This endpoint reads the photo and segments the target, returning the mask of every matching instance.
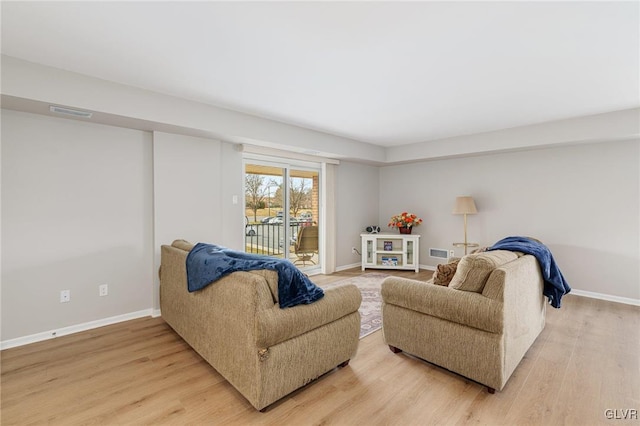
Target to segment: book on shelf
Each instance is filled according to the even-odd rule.
[[[382,266],[398,266],[398,258],[396,257],[383,257],[381,258]]]
[[[393,245],[392,241],[384,241],[383,244],[384,251],[389,251],[393,250]]]

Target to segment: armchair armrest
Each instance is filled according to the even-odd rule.
[[[312,304],[295,306],[290,308],[280,309],[278,305],[259,311],[256,320],[256,344],[258,348],[267,348],[309,331],[358,311],[362,300],[360,290],[354,285],[348,284],[324,290],[324,297]]]
[[[381,293],[384,303],[398,306],[432,316],[494,333],[501,333],[503,329],[503,308],[502,303],[474,292],[462,291],[443,286],[397,277],[387,277],[382,284]]]

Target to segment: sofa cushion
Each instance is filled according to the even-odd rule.
[[[494,251],[476,253],[465,256],[459,262],[457,269],[449,285],[449,287],[459,290],[481,293],[489,276],[494,269],[519,257],[514,252],[503,250],[496,250]]]
[[[383,322],[384,320],[385,304],[394,305],[407,309],[407,316],[412,311],[423,313],[431,317],[437,318],[492,333],[501,333],[504,326],[503,303],[473,292],[466,292],[454,290],[449,287],[440,286],[400,277],[391,276],[385,279],[381,287],[381,294],[383,301]],[[407,324],[408,328],[413,326]]]
[[[436,270],[433,275],[432,279],[433,284],[438,285],[448,286],[456,272],[458,263],[459,263],[460,259],[456,259],[446,264],[441,264],[437,265]]]

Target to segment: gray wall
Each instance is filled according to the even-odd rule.
[[[160,263],[160,245],[169,244],[176,239],[183,239],[193,242],[211,242],[237,249],[243,249],[243,233],[242,192],[243,178],[241,153],[230,144],[213,140],[158,132],[153,133],[154,172],[154,233],[155,237],[154,254],[154,270],[158,270]],[[159,278],[154,274],[154,309],[159,309]],[[238,203],[233,205],[233,196],[237,197]]]
[[[640,229],[639,225],[640,209],[640,145],[638,141],[600,143],[425,162],[380,168],[380,223],[406,209],[421,216],[425,222],[415,230],[421,235],[421,264],[435,266],[439,261],[428,256],[428,247],[451,249],[452,242],[463,241],[463,218],[451,214],[456,195],[474,196],[479,212],[468,219],[469,240],[487,246],[506,236],[521,235],[536,237],[548,245],[571,286],[580,290],[640,300]]]
[[[152,301],[153,206],[152,201],[152,140],[150,133],[50,117],[2,110],[2,341],[54,329],[149,309]],[[59,304],[59,292],[64,289],[71,289],[71,302]],[[98,297],[99,284],[109,284],[109,296]]]
[[[242,248],[242,155],[232,144],[207,139],[139,131],[2,109],[2,341],[112,317],[157,309],[157,272],[160,245],[178,238],[217,241],[230,247]],[[549,245],[574,289],[640,300],[639,282],[640,152],[638,141],[602,143],[380,167],[345,161],[337,166],[332,196],[336,204],[336,264],[338,269],[359,264],[359,257],[351,253],[351,247],[360,245],[360,234],[366,225],[379,224],[384,230],[390,216],[406,209],[420,215],[426,222],[416,230],[422,235],[421,265],[435,266],[439,260],[428,257],[428,247],[447,248],[462,238],[462,218],[450,214],[456,195],[473,195],[481,213],[469,218],[469,239],[487,245],[507,235],[520,234],[535,236]],[[59,304],[59,290],[71,289],[71,303]],[[110,296],[98,298],[98,284],[109,283]],[[232,202],[234,194],[239,196],[238,205]]]
[[[182,238],[194,241],[215,241],[226,246],[241,249],[243,240],[242,189],[242,155],[230,144],[213,140],[156,132],[152,133],[6,110],[2,110],[2,341],[80,325],[114,317],[148,315],[159,308],[157,272],[160,260],[160,245]],[[59,303],[59,291],[71,289],[71,302]],[[99,284],[109,284],[109,296],[98,297]],[[238,204],[233,203],[233,195],[238,196]]]
[[[351,248],[355,246],[360,250],[361,241],[360,235],[368,225],[379,225],[385,230],[386,223],[382,223],[378,220],[379,196],[379,167],[349,162],[341,162],[337,169],[336,186],[335,190],[336,196],[336,229],[337,235],[336,256],[337,260],[336,265],[338,270],[349,266],[360,265],[360,257],[351,253]]]

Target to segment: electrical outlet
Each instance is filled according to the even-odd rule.
[[[99,286],[99,296],[107,296],[108,294],[108,284],[103,284]]]
[[[70,290],[64,290],[60,291],[60,303],[65,303],[70,301]]]
[[[357,254],[358,252],[356,247],[352,247],[351,251],[353,255],[354,254]]]
[[[449,250],[449,257],[451,258],[455,257],[455,251],[453,250]]]

